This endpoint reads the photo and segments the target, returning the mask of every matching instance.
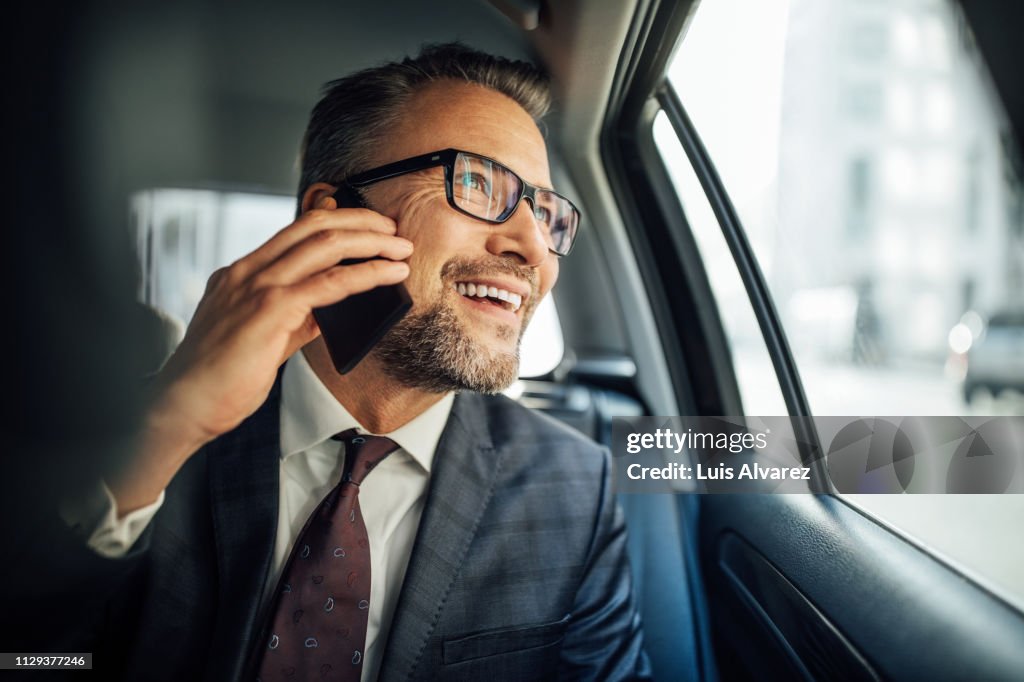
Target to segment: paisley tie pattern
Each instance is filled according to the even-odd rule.
[[[358,500],[359,486],[372,469],[399,446],[388,438],[357,434],[353,428],[335,436],[345,446],[345,467],[340,483],[327,495],[310,517],[295,543],[280,583],[275,608],[257,679],[263,682],[318,680],[356,681],[360,679],[367,628],[370,593],[370,547]]]

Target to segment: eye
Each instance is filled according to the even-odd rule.
[[[465,188],[469,190],[486,194],[490,194],[491,187],[490,184],[482,174],[471,172],[464,172],[461,177],[461,185]]]
[[[552,220],[552,213],[550,209],[541,205],[539,205],[534,208],[534,216],[537,221],[550,228]]]

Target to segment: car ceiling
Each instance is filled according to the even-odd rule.
[[[255,187],[290,193],[296,184],[295,155],[308,113],[324,83],[351,71],[416,52],[422,44],[453,40],[508,57],[538,60],[552,71],[556,95],[555,110],[547,122],[552,139],[577,155],[597,147],[596,136],[620,52],[608,47],[622,44],[635,8],[633,3],[550,2],[543,5],[538,29],[526,33],[485,0],[449,0],[438,4],[409,0],[345,1],[307,0],[300,3],[255,3],[242,11],[232,4],[177,3],[158,6],[96,6],[79,25],[76,54],[80,59],[76,90],[87,115],[84,119],[111,164],[117,159],[118,175],[134,178],[131,184],[202,182]]]

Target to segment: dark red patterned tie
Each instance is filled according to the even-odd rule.
[[[356,681],[360,679],[365,649],[371,583],[369,542],[358,499],[359,486],[372,469],[399,446],[387,438],[356,434],[354,429],[333,437],[345,443],[345,466],[341,481],[324,499],[311,516],[295,543],[281,580],[277,603],[257,679],[263,682],[319,680]]]

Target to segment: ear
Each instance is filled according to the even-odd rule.
[[[308,187],[303,196],[301,206],[301,212],[305,213],[317,207],[324,198],[333,197],[338,188],[327,183],[317,182]]]

